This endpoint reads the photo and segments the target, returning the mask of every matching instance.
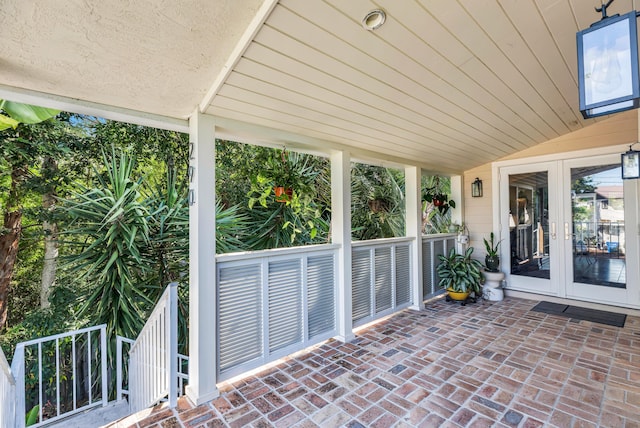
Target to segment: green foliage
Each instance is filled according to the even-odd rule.
[[[450,179],[445,177],[435,176],[423,176],[421,185],[423,194],[422,201],[424,232],[428,234],[437,233],[444,233],[448,232],[448,227],[451,223],[451,215],[450,208],[455,208],[455,202],[449,198],[450,191]],[[436,199],[441,202],[437,207],[434,203]]]
[[[74,227],[65,234],[83,237],[84,241],[76,244],[76,252],[65,257],[67,266],[84,284],[78,296],[83,302],[79,311],[79,317],[88,316],[96,321],[106,323],[109,335],[116,334],[133,338],[143,325],[146,309],[153,303],[153,299],[140,284],[140,279],[150,268],[151,262],[145,255],[143,248],[149,241],[148,208],[141,203],[140,188],[143,179],[132,180],[134,161],[127,154],[113,149],[110,159],[105,153],[104,162],[107,167],[106,179],[96,173],[96,187],[90,188],[79,185],[79,191],[74,193],[71,199],[66,200],[65,209],[74,220]]]
[[[454,248],[451,249],[448,255],[439,255],[440,264],[437,266],[436,270],[439,277],[439,286],[446,289],[449,289],[455,292],[475,292],[477,295],[480,291],[480,284],[483,278],[482,273],[482,262],[471,258],[473,251],[473,246],[466,250],[464,254],[458,254]]]
[[[240,206],[235,205],[224,210],[222,202],[217,200],[216,203],[216,253],[221,254],[242,251],[248,249],[247,240],[250,233],[248,216],[240,211]]]
[[[405,192],[404,175],[402,171],[375,166],[360,164],[353,164],[351,172],[352,204],[352,239],[357,240],[363,240],[405,236]]]
[[[483,240],[487,256],[494,257],[499,256],[499,246],[501,241],[495,242],[495,237],[493,232],[491,232],[490,235],[490,241],[483,237]]]
[[[258,168],[257,172],[250,175],[250,189],[247,195],[248,199],[247,224],[252,233],[246,240],[249,248],[254,250],[294,246],[325,242],[328,238],[329,225],[330,221],[328,207],[322,203],[323,199],[318,197],[318,189],[326,189],[328,180],[326,168],[322,168],[322,162],[312,156],[284,151],[279,152],[274,150],[264,161],[264,167]],[[276,197],[273,188],[280,185],[291,188],[291,195],[283,198]]]
[[[0,131],[10,128],[16,129],[20,123],[29,124],[35,124],[49,119],[55,116],[59,113],[59,110],[50,109],[42,107],[36,106],[0,99]]]
[[[594,193],[597,189],[597,185],[593,181],[593,177],[589,176],[585,176],[587,177],[583,177],[575,179],[572,184],[572,189],[575,193],[579,194],[584,193]]]
[[[27,412],[25,419],[25,426],[30,426],[34,425],[38,422],[40,406],[36,404],[31,410]]]

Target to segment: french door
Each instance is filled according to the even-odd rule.
[[[500,220],[503,243],[501,247],[502,269],[507,272],[509,288],[518,290],[588,301],[630,307],[640,307],[640,298],[637,263],[628,264],[626,260],[638,260],[637,186],[635,181],[621,179],[619,154],[500,167]]]

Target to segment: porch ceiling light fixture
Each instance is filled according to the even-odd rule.
[[[602,1],[602,8],[596,8],[596,12],[602,12],[602,19],[576,34],[577,42],[579,92],[580,111],[585,119],[637,108],[640,106],[640,85],[638,67],[637,12],[633,11],[623,15],[607,16],[607,9],[614,0],[609,0],[606,4]]]
[[[379,28],[385,23],[386,19],[386,13],[381,9],[374,9],[366,14],[362,21],[362,27],[369,31],[373,31]]]
[[[482,197],[483,195],[483,185],[482,181],[478,178],[476,178],[471,184],[471,189],[472,197]]]
[[[638,144],[637,142],[629,146],[629,150],[621,155],[621,161],[622,179],[636,179],[640,178],[640,152],[632,149],[633,145]]]

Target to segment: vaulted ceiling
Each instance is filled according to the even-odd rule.
[[[279,0],[138,0],[42,2],[19,0],[4,0],[0,9],[0,35],[4,48],[0,52],[0,97],[10,98],[24,93],[63,96],[82,105],[102,105],[184,120],[197,109],[218,117],[225,133],[259,141],[261,131],[268,142],[292,145],[309,144],[348,148],[353,152],[396,161],[409,161],[431,170],[458,173],[590,125],[578,112],[575,33],[601,18],[593,9],[601,3],[596,0]],[[374,31],[366,31],[360,23],[367,12],[378,7],[387,13],[386,24]],[[616,0],[609,13],[625,13],[635,8],[634,0]]]

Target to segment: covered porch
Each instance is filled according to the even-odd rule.
[[[535,298],[572,298],[565,289],[514,288],[505,302],[476,304],[463,308],[438,301],[423,308],[423,297],[434,292],[434,264],[427,264],[421,227],[420,180],[423,173],[449,175],[457,207],[453,218],[468,225],[476,257],[483,258],[482,238],[494,231],[499,239],[507,239],[509,214],[501,203],[501,166],[517,169],[531,162],[571,162],[572,158],[616,156],[638,139],[640,117],[633,111],[595,120],[584,120],[578,111],[575,33],[599,18],[591,6],[570,1],[411,2],[234,0],[177,5],[163,1],[98,5],[77,4],[65,9],[13,0],[3,10],[0,34],[17,46],[11,56],[0,57],[0,98],[190,133],[191,142],[190,187],[190,352],[188,398],[175,410],[159,409],[140,425],[317,425],[459,424],[554,425],[617,425],[638,423],[638,380],[631,367],[638,364],[638,318],[629,318],[624,328],[605,327],[529,312]],[[255,324],[239,312],[227,319],[222,306],[224,280],[235,293],[234,275],[245,270],[254,255],[215,256],[215,143],[218,138],[318,154],[331,158],[332,242],[325,247],[300,250],[295,280],[304,285],[290,319],[304,319],[292,342],[284,332],[273,351],[267,347],[266,312],[253,313]],[[377,243],[351,243],[349,168],[352,160],[404,169],[406,180],[406,236],[382,244],[385,257],[377,258]],[[237,366],[224,366],[225,329],[230,344],[236,331],[255,326],[261,335],[246,339],[256,353],[243,368],[254,368],[266,355],[279,357],[311,345],[308,288],[309,263],[327,264],[325,249],[330,255],[329,273],[330,295],[316,294],[317,301],[329,301],[332,309],[322,313],[330,325],[317,329],[313,343],[332,337],[329,343],[242,382],[222,384]],[[391,306],[378,308],[374,296],[362,320],[402,311],[382,324],[354,333],[359,320],[354,297],[358,252],[372,273],[359,285],[377,294],[376,264],[385,262],[380,279]],[[628,222],[631,254],[639,254],[637,183],[628,182],[628,206],[635,208]],[[640,308],[640,270],[636,265],[625,274],[631,287],[617,298],[628,308]],[[269,272],[270,257],[278,264],[285,252],[260,254],[252,267],[262,275]],[[230,298],[254,309],[270,302],[249,294]],[[609,12],[627,13],[636,4],[630,0],[617,0]],[[471,182],[478,177],[485,183],[483,197],[471,196]],[[553,271],[563,283],[568,265],[556,258]],[[372,9],[383,9],[386,18],[363,19]],[[612,303],[595,293],[581,299],[597,303]],[[259,279],[255,289],[268,290],[265,279]],[[232,350],[240,361],[247,348]],[[263,390],[273,401],[250,393]],[[286,326],[289,318],[274,320]],[[380,28],[365,28],[384,21]]]
[[[350,344],[333,340],[290,357],[270,367],[242,379],[222,384],[218,398],[196,407],[183,398],[174,410],[161,405],[115,423],[110,426],[167,427],[268,427],[321,427],[330,426],[365,427],[501,426],[610,427],[637,426],[640,412],[640,391],[637,367],[640,362],[640,316],[628,316],[623,328],[530,311],[537,301],[509,297],[502,302],[484,302],[462,308],[440,299],[428,303],[423,311],[405,310],[379,323],[359,330]]]

